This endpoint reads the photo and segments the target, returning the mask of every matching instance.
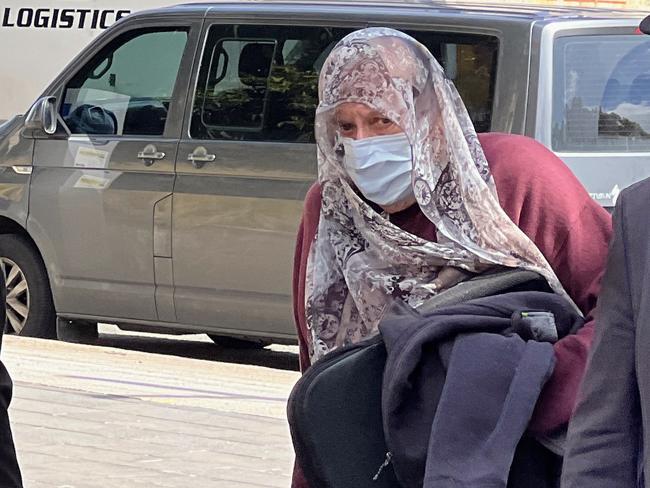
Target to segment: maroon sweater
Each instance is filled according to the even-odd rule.
[[[514,223],[536,244],[548,261],[566,290],[585,315],[587,322],[577,334],[565,337],[555,344],[556,365],[553,373],[543,390],[529,428],[535,432],[551,432],[568,421],[574,407],[576,396],[585,368],[594,329],[594,313],[611,233],[611,219],[609,214],[589,197],[588,193],[565,164],[550,151],[539,143],[527,137],[495,133],[478,135],[495,181],[501,206]],[[316,184],[308,191],[297,239],[293,273],[294,311],[299,337],[301,370],[305,370],[309,365],[307,346],[309,334],[306,324],[304,301],[305,272],[309,250],[317,231],[320,212],[320,186]],[[434,241],[436,229],[416,205],[391,217],[391,221],[406,231]],[[296,488],[306,486],[301,483],[293,483]]]

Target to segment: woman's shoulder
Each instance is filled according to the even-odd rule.
[[[582,212],[588,208],[604,222],[609,220],[609,215],[592,199],[582,184],[565,163],[550,150],[537,141],[525,136],[496,133],[488,133],[478,135],[494,179],[501,206],[516,223],[522,221],[524,215],[536,215],[539,220],[550,219],[570,226],[579,219]]]
[[[321,203],[321,188],[320,183],[317,181],[315,181],[308,190],[305,196],[304,201],[304,213],[311,213],[315,211],[319,212]]]
[[[301,231],[307,242],[311,242],[316,233],[319,222],[321,202],[321,188],[319,183],[316,182],[311,185],[306,194],[304,199],[302,216],[301,221]]]
[[[522,186],[530,188],[543,188],[551,183],[556,191],[563,189],[587,194],[582,185],[565,163],[550,150],[536,140],[525,136],[500,133],[485,133],[478,136],[498,189],[503,187]]]
[[[482,133],[478,137],[492,172],[499,171],[503,168],[513,170],[525,168],[526,174],[535,173],[544,174],[550,169],[556,168],[570,171],[566,166],[553,152],[537,141],[529,137],[520,135],[500,133]]]

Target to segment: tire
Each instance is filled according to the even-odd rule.
[[[61,318],[57,318],[56,323],[56,334],[58,339],[65,342],[89,344],[95,344],[98,340],[98,326],[97,322],[82,320],[75,320],[73,321]]]
[[[271,344],[270,342],[259,339],[242,339],[229,336],[221,336],[208,334],[215,344],[221,347],[233,349],[243,349],[254,350],[261,349]]]
[[[7,319],[5,325],[5,333],[34,337],[49,338],[56,338],[56,316],[48,276],[41,256],[31,241],[21,235],[11,234],[2,234],[0,238],[0,267],[5,275],[7,294]]]

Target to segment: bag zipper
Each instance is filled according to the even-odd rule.
[[[377,472],[372,479],[372,480],[376,482],[379,478],[383,471],[391,464],[393,455],[391,451],[386,452],[385,460],[379,468]]]

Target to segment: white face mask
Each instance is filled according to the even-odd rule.
[[[364,196],[373,202],[381,206],[391,205],[403,200],[412,194],[411,176],[412,168],[412,153],[410,144],[405,134],[401,133],[395,135],[371,137],[359,140],[348,138],[341,138],[344,150],[343,162],[348,174]]]

